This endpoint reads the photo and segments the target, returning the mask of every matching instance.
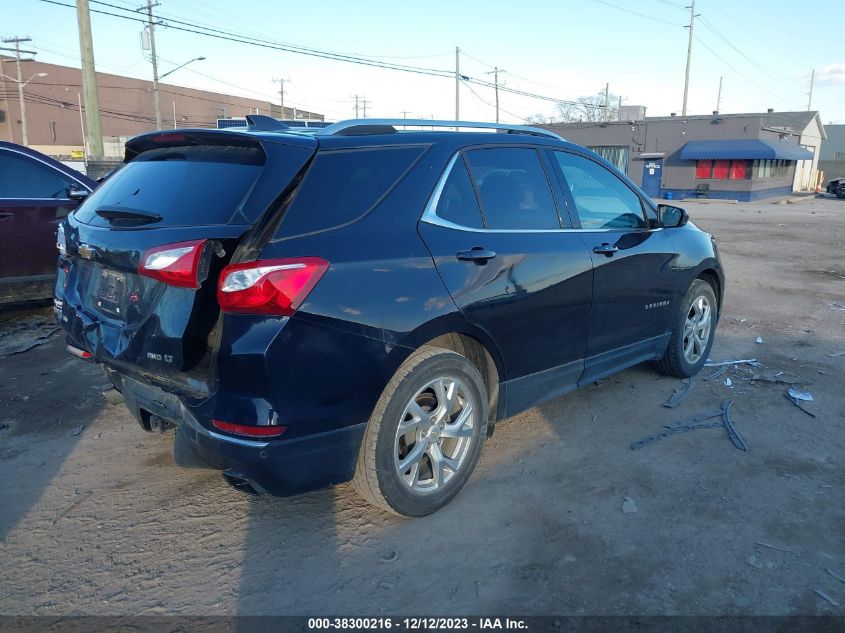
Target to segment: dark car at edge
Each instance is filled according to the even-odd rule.
[[[295,494],[350,480],[367,501],[401,515],[421,516],[444,506],[466,484],[497,421],[638,363],[653,361],[661,372],[688,377],[702,369],[711,348],[724,291],[724,276],[713,237],[694,226],[682,208],[655,204],[626,177],[599,156],[541,129],[501,125],[449,122],[377,120],[345,121],[312,133],[294,132],[265,117],[253,117],[243,130],[183,130],[145,134],[127,142],[125,165],[61,224],[56,310],[72,354],[102,364],[116,392],[146,431],[176,430],[173,456],[180,465],[218,469],[232,486],[251,493]],[[402,126],[438,126],[447,131],[405,130]]]
[[[78,205],[98,184],[81,173],[35,150],[13,143],[0,141],[0,305],[34,300],[49,299],[53,294],[56,272],[55,249],[57,227],[60,221]]]

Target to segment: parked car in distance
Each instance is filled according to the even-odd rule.
[[[12,143],[0,141],[0,304],[49,298],[53,296],[56,274],[56,234],[58,223],[96,188],[96,182],[55,160],[32,149]]]
[[[840,187],[845,186],[845,178],[834,178],[829,181],[826,189],[827,193],[832,194],[838,194]]]
[[[278,128],[268,117],[251,117],[251,127],[243,130],[178,130],[141,135],[126,143],[126,164],[61,224],[57,312],[72,354],[104,365],[109,379],[145,430],[159,432],[176,425],[174,454],[178,464],[219,469],[231,485],[246,492],[288,495],[350,480],[367,501],[400,515],[421,516],[439,509],[460,492],[478,462],[483,444],[499,420],[638,363],[653,360],[664,373],[687,378],[703,368],[713,341],[724,290],[724,275],[713,238],[690,223],[683,208],[656,204],[604,159],[545,130],[508,125],[407,120],[356,120],[337,123],[309,136]],[[404,127],[460,127],[461,131],[403,131]]]

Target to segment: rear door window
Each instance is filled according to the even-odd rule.
[[[319,152],[314,160],[282,221],[276,237],[285,238],[321,231],[347,224],[361,218],[375,207],[403,177],[425,150],[421,145],[400,147],[387,147]]]
[[[472,176],[480,196],[482,208],[488,229],[560,229],[560,221],[546,174],[536,150],[529,148],[508,148],[475,149],[466,153]]]
[[[247,220],[238,214],[242,201],[262,171],[265,155],[259,147],[187,146],[152,149],[145,152],[124,166],[94,191],[75,215],[80,222],[109,227],[108,221],[95,214],[99,209],[134,210],[158,215],[163,218],[156,226],[208,225],[234,223],[243,223]]]
[[[582,228],[586,229],[643,228],[647,226],[639,196],[616,175],[603,166],[592,160],[569,152],[553,151],[554,156],[562,171],[566,184],[572,196]]]
[[[7,150],[0,150],[0,198],[9,199],[67,199],[69,189],[73,181],[59,171],[32,158]]]
[[[458,225],[471,228],[483,228],[483,222],[475,190],[463,159],[460,155],[452,168],[441,193],[435,213],[440,218]]]

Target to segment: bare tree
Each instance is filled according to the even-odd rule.
[[[560,122],[590,122],[613,121],[617,120],[619,99],[618,95],[609,94],[607,112],[605,112],[605,95],[603,92],[595,95],[578,97],[574,102],[562,102],[557,104],[557,117]]]
[[[546,124],[550,118],[545,115],[541,113],[535,113],[525,118],[526,122],[534,124]]]

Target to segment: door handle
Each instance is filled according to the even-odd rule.
[[[473,249],[456,252],[457,259],[463,261],[472,261],[478,264],[485,264],[488,260],[496,257],[496,253],[481,247],[473,247]]]
[[[608,257],[612,257],[619,249],[615,246],[604,242],[601,246],[597,246],[592,249],[595,254],[602,254]]]

